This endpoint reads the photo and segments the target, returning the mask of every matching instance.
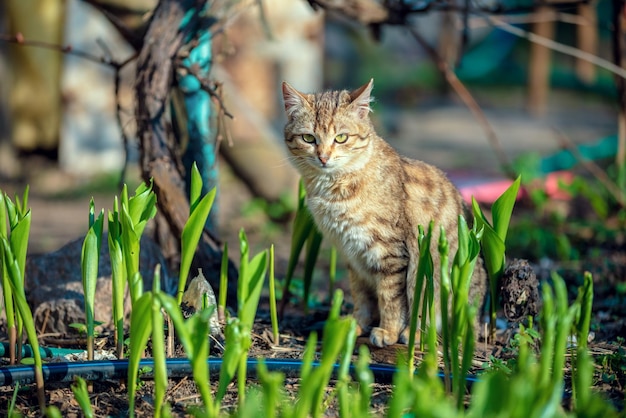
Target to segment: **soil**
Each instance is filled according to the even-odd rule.
[[[626,317],[624,284],[626,276],[626,249],[623,236],[596,246],[590,241],[579,262],[566,264],[553,262],[547,267],[538,260],[516,260],[510,264],[507,276],[524,280],[505,282],[503,297],[505,316],[513,323],[538,312],[540,305],[538,283],[546,278],[546,271],[559,270],[567,281],[571,299],[575,297],[576,288],[582,284],[582,271],[595,272],[595,297],[592,323],[595,336],[588,345],[598,364],[593,386],[620,409],[624,409],[624,387],[626,383],[624,342],[617,339],[626,335]],[[55,250],[68,241],[84,234],[89,195],[64,193],[69,189],[81,189],[83,181],[44,166],[30,176],[31,192],[29,203],[33,211],[33,222],[30,252],[43,252]],[[304,344],[310,332],[314,330],[320,333],[328,313],[328,297],[323,276],[316,286],[314,307],[305,315],[299,306],[290,303],[281,325],[280,344],[274,345],[271,340],[271,331],[266,298],[261,304],[254,330],[250,358],[302,358]],[[222,235],[231,248],[237,248],[237,235],[239,228],[244,227],[251,242],[251,253],[261,250],[270,242],[277,243],[277,272],[284,271],[289,247],[290,235],[288,225],[271,223],[266,216],[256,211],[242,216],[240,208],[251,200],[249,193],[224,170],[229,193],[223,193],[220,210]],[[128,412],[127,388],[118,381],[108,380],[93,383],[91,402],[96,416],[126,416]],[[170,380],[167,395],[174,416],[185,416],[186,408],[199,402],[200,398],[190,377]],[[472,373],[479,373],[492,357],[505,360],[511,351],[507,349],[513,332],[509,329],[499,333],[494,344],[478,343]],[[65,417],[83,416],[68,384],[50,383],[46,385],[47,404],[57,406]],[[35,416],[39,414],[35,389],[30,384],[17,390],[16,409],[26,416]],[[152,395],[152,382],[146,380],[138,390],[136,413],[139,417],[153,416]],[[372,407],[377,416],[383,414],[392,392],[390,383],[375,383]],[[383,349],[370,348],[373,362],[393,365],[404,346],[394,346]],[[74,336],[41,336],[42,345],[84,348]],[[0,414],[6,415],[8,406],[15,393],[15,387],[0,387]],[[232,383],[221,408],[232,411],[237,403],[237,385]],[[295,398],[300,383],[295,376],[287,376],[284,387],[287,395]],[[113,193],[104,191],[96,196],[97,205],[106,207],[113,199]],[[23,182],[4,181],[2,187],[11,194],[22,190]],[[338,416],[337,406],[332,401],[327,407],[325,416]],[[105,347],[111,344],[111,335],[103,333],[98,340]],[[211,352],[217,356],[221,355],[219,344],[215,344]],[[361,338],[357,344],[366,344],[368,340]],[[346,287],[341,279],[338,286]],[[257,384],[252,379],[248,385]]]

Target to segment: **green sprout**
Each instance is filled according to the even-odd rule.
[[[490,305],[490,328],[491,339],[493,340],[495,336],[495,330],[496,312],[498,304],[498,291],[501,277],[504,271],[505,263],[505,246],[506,238],[512,212],[520,185],[521,177],[518,177],[512,184],[493,204],[491,208],[491,212],[493,225],[489,223],[476,200],[472,197],[472,208],[478,230],[483,230],[482,246],[486,269],[489,276],[491,302]]]
[[[298,204],[293,224],[291,247],[285,279],[282,291],[282,297],[280,313],[282,317],[289,295],[290,284],[302,250],[306,243],[306,251],[304,281],[304,299],[305,309],[307,309],[309,292],[312,280],[313,268],[317,259],[322,239],[322,235],[317,228],[306,204],[306,192],[303,184],[301,180],[299,188],[299,193]]]
[[[276,346],[280,343],[279,334],[278,320],[276,300],[275,279],[275,268],[274,245],[272,244],[269,251],[269,294],[270,312],[272,328],[273,341]]]
[[[8,274],[9,282],[13,295],[13,299],[27,335],[28,340],[32,347],[33,355],[35,366],[35,380],[40,410],[44,412],[46,404],[44,388],[43,369],[43,365],[33,316],[30,308],[27,302],[24,287],[24,277],[18,260],[6,237],[1,237],[2,252],[3,264],[6,268]],[[29,232],[20,229],[21,232]],[[27,236],[23,238],[27,240]]]
[[[205,226],[207,219],[215,198],[216,192],[215,187],[204,196],[201,196],[202,184],[202,179],[194,161],[191,174],[190,201],[190,212],[189,217],[183,229],[181,240],[181,262],[179,274],[179,279],[177,295],[177,302],[181,304],[189,272],[197,246]],[[227,293],[220,288],[220,293]]]
[[[4,193],[0,189],[0,237],[6,238],[17,260],[22,279],[24,277],[28,238],[30,232],[31,214],[28,208],[28,196],[29,190],[28,185],[24,191],[22,199],[15,195],[15,203]],[[4,291],[4,301],[10,345],[10,365],[21,361],[23,325],[23,321],[12,294],[13,292],[9,282],[9,276],[8,267],[2,263],[2,248],[0,245],[0,260],[2,279],[2,284]]]
[[[195,313],[185,321],[177,301],[173,297],[162,292],[156,295],[162,308],[164,309],[172,320],[179,339],[191,364],[193,377],[206,409],[206,415],[210,417],[217,417],[219,410],[219,401],[214,401],[211,392],[210,381],[208,369],[206,362],[209,354],[209,320],[214,311],[215,306],[210,306]],[[227,346],[233,344],[229,339]]]
[[[162,298],[158,296],[160,292],[160,265],[156,265],[153,283],[153,290],[142,294],[140,298],[136,300],[131,313],[130,342],[130,348],[128,374],[129,406],[129,416],[134,417],[135,398],[139,371],[139,364],[151,335],[154,366],[154,383],[155,387],[154,404],[154,417],[161,417],[164,411],[164,399],[168,381],[166,368],[165,349],[164,320],[162,312]]]
[[[119,219],[121,227],[121,245],[129,288],[132,303],[139,299],[143,291],[143,282],[139,270],[140,248],[140,240],[143,232],[148,221],[156,215],[156,196],[152,189],[152,184],[141,183],[137,188],[134,196],[129,198],[126,184],[123,188],[120,201],[121,210],[119,213]]]
[[[76,377],[75,382],[71,385],[71,389],[77,402],[78,403],[85,418],[93,418],[94,414],[93,409],[90,402],[89,393],[86,381],[80,377]]]
[[[82,246],[81,260],[82,282],[84,294],[84,305],[86,320],[87,348],[87,360],[93,360],[94,352],[95,324],[94,321],[94,313],[95,299],[101,243],[102,239],[104,210],[102,210],[97,218],[95,216],[95,210],[93,197],[90,202],[89,217],[89,229]]]
[[[122,250],[122,229],[118,201],[117,197],[115,197],[113,210],[108,212],[108,236],[107,240],[108,244],[112,274],[112,309],[114,329],[114,338],[116,346],[116,354],[119,359],[124,358],[124,296],[127,280],[124,253]]]

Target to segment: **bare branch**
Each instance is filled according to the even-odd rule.
[[[519,37],[553,50],[591,63],[625,79],[626,77],[626,70],[611,62],[595,55],[583,51],[574,47],[569,46],[535,34],[531,32],[521,29],[506,22],[501,19],[485,14],[481,15],[494,26],[500,29]]]
[[[407,25],[408,30],[416,40],[425,50],[443,74],[446,80],[465,104],[483,128],[487,136],[487,138],[499,161],[502,169],[510,178],[515,178],[516,175],[509,161],[493,128],[482,110],[469,91],[450,68],[446,62],[439,55],[436,50],[431,47],[413,27]]]

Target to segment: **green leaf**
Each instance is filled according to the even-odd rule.
[[[6,204],[5,199],[8,200],[8,198],[0,189],[0,237],[8,237],[8,231],[7,226],[8,218]]]
[[[149,219],[153,218],[156,214],[156,196],[152,189],[152,180],[148,186],[146,183],[141,183],[137,188],[134,196],[130,197],[126,205],[137,235],[141,236],[144,227]]]
[[[217,189],[213,188],[210,192],[205,195],[194,207],[183,229],[181,241],[181,260],[177,298],[180,305],[183,295],[188,276],[198,243],[203,232],[208,216],[213,204]]]
[[[152,319],[151,315],[152,303],[152,292],[145,292],[133,305],[131,313],[130,342],[130,351],[128,367],[129,414],[134,417],[135,396],[137,387],[139,364],[148,340],[152,330]]]
[[[168,379],[166,365],[165,350],[164,319],[161,310],[160,298],[152,296],[151,300],[152,336],[151,340],[152,344],[152,352],[154,363],[154,410],[156,418],[161,416],[163,406],[168,383]],[[160,280],[160,264],[155,267],[153,286],[153,295],[159,294]]]
[[[94,417],[93,409],[90,402],[90,399],[86,381],[82,377],[76,376],[74,383],[70,386],[75,398],[79,405],[83,414],[86,418],[90,418]]]
[[[311,234],[311,231],[315,226],[313,219],[305,203],[306,193],[302,180],[300,181],[299,190],[299,197],[297,209],[293,224],[290,254],[287,268],[283,290],[283,295],[288,294],[289,288],[299,257],[306,242]]]
[[[240,359],[245,353],[242,343],[243,337],[242,328],[241,324],[237,318],[231,318],[226,325],[225,336],[227,342],[224,353],[220,370],[220,374],[216,399],[217,402],[221,402],[226,392],[228,386],[234,377],[238,367]]]
[[[13,227],[9,239],[11,248],[19,266],[22,277],[24,278],[27,251],[30,231],[31,221],[31,212],[29,209],[16,223]]]
[[[191,170],[190,196],[190,214],[193,213],[200,199],[203,183],[202,178],[198,169],[195,160]]]
[[[494,203],[492,207],[493,226],[497,234],[503,242],[506,242],[506,238],[512,212],[517,196],[521,180],[521,176],[518,177],[511,185]]]
[[[244,303],[239,315],[242,325],[251,329],[254,321],[267,269],[267,252],[263,252],[256,255],[249,263],[246,272],[246,276],[240,277],[240,281],[248,283],[247,289],[248,293],[244,295]]]

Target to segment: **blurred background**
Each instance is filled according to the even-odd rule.
[[[237,242],[236,233],[242,226],[263,249],[269,241],[278,243],[277,253],[289,254],[286,222],[296,203],[297,175],[287,162],[282,143],[283,110],[279,85],[284,79],[301,91],[312,92],[327,89],[353,89],[374,78],[373,118],[379,134],[403,154],[435,164],[447,172],[456,184],[475,194],[483,193],[486,203],[501,189],[488,187],[521,172],[543,180],[551,172],[571,169],[583,155],[611,167],[615,160],[620,104],[614,74],[588,61],[547,48],[555,43],[610,64],[622,55],[622,2],[607,0],[583,2],[505,0],[471,4],[473,13],[466,13],[455,2],[351,0],[334,1],[268,0],[215,3],[212,7],[219,19],[212,40],[211,78],[219,83],[225,109],[235,117],[212,121],[221,141],[219,161],[220,191],[218,229],[224,240]],[[0,8],[0,188],[12,194],[30,184],[33,225],[30,252],[49,252],[86,233],[88,200],[95,194],[97,207],[110,207],[127,161],[126,182],[133,185],[140,181],[134,90],[135,71],[133,59],[157,0],[4,0]],[[527,39],[529,31],[541,36],[541,44]],[[116,73],[115,63],[129,62]]]

